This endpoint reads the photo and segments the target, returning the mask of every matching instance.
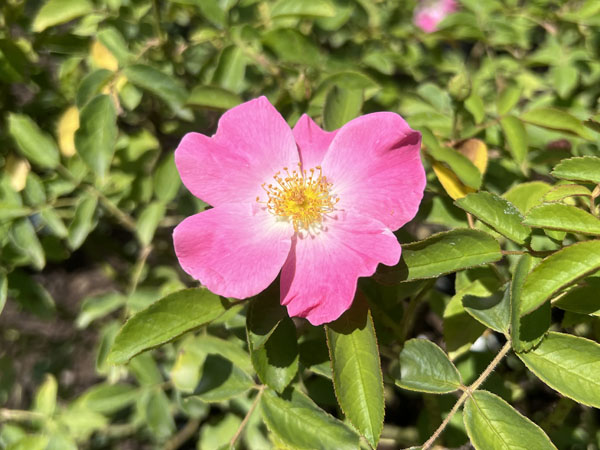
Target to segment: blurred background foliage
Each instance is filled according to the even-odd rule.
[[[482,189],[501,195],[520,183],[544,191],[551,167],[568,156],[598,155],[598,100],[600,96],[600,3],[596,0],[460,0],[459,10],[442,21],[435,33],[426,34],[413,24],[414,1],[366,0],[5,0],[0,7],[0,395],[0,449],[217,448],[235,442],[236,448],[265,449],[284,445],[254,413],[244,428],[239,427],[256,394],[247,381],[255,374],[246,351],[245,306],[236,308],[200,332],[134,358],[127,367],[106,364],[107,351],[124,320],[157,300],[194,282],[179,269],[172,248],[171,231],[177,223],[207,206],[181,188],[172,153],[186,131],[213,133],[221,112],[244,101],[265,94],[292,126],[305,111],[327,129],[335,129],[361,113],[385,110],[397,112],[424,135],[428,188],[418,218],[398,233],[401,243],[422,239],[434,232],[468,225],[466,215],[451,201],[472,191],[484,175]],[[483,327],[463,312],[455,317],[445,306],[475,281],[495,274],[478,268],[430,283],[416,282],[388,287],[364,279],[360,284],[372,304],[385,372],[398,353],[397,332],[406,339],[421,334],[448,350],[465,381],[474,380],[500,347],[496,335]],[[559,448],[597,449],[600,444],[599,412],[559,396],[528,374],[517,357],[510,356],[485,385],[543,427]],[[454,403],[455,397],[413,393],[395,388],[385,375],[386,421],[379,448],[395,448],[423,443]],[[295,383],[327,412],[342,418],[335,401],[322,329],[296,321],[301,365]],[[560,310],[552,319],[574,334],[600,340],[598,316]],[[188,396],[201,378],[220,377],[220,366],[236,367],[229,389],[212,397]],[[469,441],[459,413],[442,439],[447,447],[461,447]],[[551,231],[535,236],[536,251],[558,248]],[[455,164],[441,153],[450,146],[466,157]],[[535,192],[528,190],[510,199],[524,208]]]

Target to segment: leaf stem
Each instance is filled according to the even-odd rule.
[[[511,346],[511,342],[507,341],[500,351],[488,366],[477,379],[474,383],[467,387],[463,387],[463,393],[452,409],[441,424],[427,441],[422,445],[422,450],[426,450],[430,448],[439,437],[446,427],[454,415],[460,408],[471,394],[484,382],[510,350]]]
[[[235,434],[229,442],[230,448],[234,448],[236,442],[243,431],[259,402],[262,395],[266,386],[262,385],[259,389],[258,393],[244,418],[240,424]]]

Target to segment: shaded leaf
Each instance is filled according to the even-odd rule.
[[[402,388],[420,392],[435,393],[448,393],[459,389],[462,385],[461,377],[457,369],[442,349],[432,342],[425,339],[412,339],[405,342],[404,346],[399,356],[399,367],[394,375],[396,385]]]
[[[339,128],[346,123],[360,114],[363,102],[363,95],[361,90],[350,90],[341,88],[334,86],[329,92],[326,99],[323,112],[325,129],[330,130],[334,130]]]
[[[515,161],[519,164],[523,163],[526,159],[528,148],[528,137],[524,126],[520,119],[511,115],[501,118],[500,123],[504,133],[510,151]]]

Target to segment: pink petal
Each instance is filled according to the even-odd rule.
[[[419,153],[421,141],[420,133],[411,129],[397,113],[381,112],[364,115],[349,122],[340,129],[331,144],[322,164],[323,173],[329,183],[333,183],[333,193],[337,194],[339,199],[337,209],[345,210],[351,208],[357,209],[359,213],[377,219],[393,231],[404,225],[415,216],[422,197],[426,182],[425,174]]]
[[[183,269],[217,295],[242,299],[255,295],[266,288],[277,276],[291,248],[292,226],[275,221],[269,213],[253,204],[225,204],[187,218],[176,227],[173,233],[175,252]]]
[[[214,206],[231,202],[255,201],[256,197],[262,194],[261,184],[272,181],[273,175],[284,167],[296,167],[299,161],[298,151],[291,130],[283,118],[264,96],[242,104],[226,112],[219,121],[217,132],[212,138],[198,133],[189,133],[184,136],[175,153],[175,161],[183,183],[194,195]]]
[[[337,130],[330,132],[322,130],[308,115],[304,114],[300,118],[293,129],[293,134],[299,149],[302,164],[304,169],[309,169],[320,165],[327,150],[331,142],[337,133]]]
[[[295,236],[290,254],[281,272],[281,292],[282,304],[286,306],[290,316],[306,317],[314,326],[335,320],[351,306],[355,294],[358,277],[373,275],[379,262],[388,265],[395,265],[400,260],[401,248],[396,238],[389,229],[376,220],[359,215],[355,210],[337,213],[337,219],[329,219],[325,224],[327,229],[314,236]]]

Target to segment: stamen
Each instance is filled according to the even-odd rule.
[[[336,195],[331,194],[332,184],[327,182],[326,177],[322,173],[322,168],[318,166],[309,170],[303,170],[299,162],[299,170],[289,171],[288,167],[283,167],[284,177],[280,171],[274,175],[275,185],[263,183],[262,187],[266,192],[268,198],[266,202],[261,202],[257,196],[257,202],[265,204],[268,211],[274,215],[291,221],[295,231],[305,230],[311,233],[323,229],[323,218],[337,209],[335,207],[339,200]]]

